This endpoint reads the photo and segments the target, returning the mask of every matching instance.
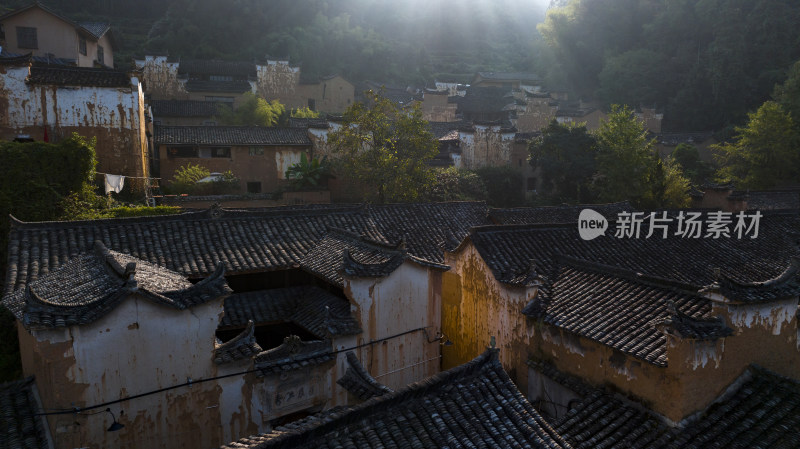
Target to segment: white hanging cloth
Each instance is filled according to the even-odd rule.
[[[119,193],[123,189],[125,177],[126,176],[118,175],[105,174],[105,191],[107,195],[111,192]]]

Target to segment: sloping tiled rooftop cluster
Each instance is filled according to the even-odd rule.
[[[709,301],[695,293],[680,289],[667,283],[647,282],[637,278],[636,273],[562,257],[561,266],[557,269],[552,281],[523,312],[556,326],[660,366],[666,366],[666,336],[651,323],[655,320],[673,317],[675,310],[670,311],[670,301],[678,311],[691,318],[707,318],[711,308]]]
[[[40,410],[34,391],[34,382],[32,377],[22,380],[0,384],[0,447],[7,449],[42,449],[50,447],[46,434],[45,425],[42,418],[34,415]]]
[[[95,241],[101,241],[109,248],[193,278],[206,276],[214,272],[219,261],[224,265],[227,273],[236,274],[299,267],[304,257],[332,229],[342,229],[388,245],[404,241],[409,255],[434,264],[443,262],[443,247],[457,245],[468,233],[471,226],[487,224],[485,203],[436,203],[374,206],[366,208],[359,206],[330,206],[292,210],[281,208],[265,212],[233,211],[218,209],[169,216],[66,222],[32,223],[14,223],[10,234],[6,294],[26,287],[28,283],[81,255],[91,251]],[[28,242],[37,242],[38,251],[28,251]]]
[[[343,283],[342,273],[355,277],[380,277],[389,275],[402,264],[406,257],[405,252],[382,244],[378,242],[373,242],[354,234],[339,230],[332,230],[302,259],[301,266],[306,270],[319,276],[333,284],[342,287]]]
[[[591,209],[607,217],[614,217],[621,212],[629,212],[633,211],[633,207],[626,201],[624,202],[613,203],[598,205],[578,205],[574,206],[532,207],[498,209],[494,208],[490,210],[489,214],[492,221],[497,224],[538,224],[577,223],[580,212],[584,209]]]
[[[324,414],[317,419],[308,419],[297,425],[277,429],[270,433],[246,438],[222,447],[229,449],[305,448],[454,447],[523,448],[560,448],[569,447],[534,409],[511,381],[500,364],[495,350],[489,350],[473,361],[399,390],[373,398],[359,405]]]
[[[791,214],[771,214],[761,218],[758,238],[685,238],[675,235],[675,226],[669,228],[666,239],[659,233],[649,238],[644,233],[638,238],[614,238],[614,223],[610,223],[606,236],[587,241],[581,239],[574,224],[558,225],[489,226],[477,228],[471,233],[470,238],[499,281],[513,284],[517,274],[527,272],[534,261],[538,271],[545,274],[552,272],[556,255],[565,255],[694,286],[698,289],[711,284],[722,275],[741,283],[761,282],[780,277],[791,265],[792,258],[798,255],[797,243],[798,217]]]
[[[21,289],[6,297],[3,302],[26,327],[60,327],[89,323],[105,315],[129,295],[136,293],[160,304],[179,309],[184,309],[209,300],[226,296],[230,291],[223,276],[224,271],[221,264],[212,276],[194,285],[180,274],[108,249],[99,240],[94,243],[94,252],[76,257],[57,269],[45,274]]]
[[[234,294],[225,299],[224,314],[219,328],[233,328],[245,326],[249,319],[258,324],[292,321],[320,338],[325,338],[327,334],[336,335],[350,335],[360,333],[361,329],[358,323],[351,315],[349,303],[318,287],[306,286],[291,287]]]
[[[555,430],[576,448],[673,448],[706,449],[725,447],[796,448],[800,435],[800,382],[786,378],[756,366],[751,366],[735,384],[731,391],[724,394],[700,415],[689,419],[676,427],[670,427],[657,416],[623,398],[602,390],[591,390],[568,412],[554,423]]]

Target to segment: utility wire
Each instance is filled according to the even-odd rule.
[[[132,400],[183,387],[226,378],[248,374],[263,371],[259,368],[255,368],[249,370],[208,378],[188,381],[184,383],[147,392],[86,407],[79,407],[69,410],[54,412],[35,413],[33,416],[42,416],[57,415],[74,414]],[[416,332],[423,331],[426,327],[421,327],[397,334],[347,348],[328,352],[323,355],[336,355],[340,353],[368,346]],[[321,357],[317,354],[270,366],[272,367],[280,367],[292,364],[306,360]]]

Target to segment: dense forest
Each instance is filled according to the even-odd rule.
[[[409,0],[400,2],[384,0],[231,0],[144,0],[137,2],[117,0],[45,0],[46,4],[78,20],[109,20],[114,27],[120,48],[115,57],[118,66],[125,67],[136,53],[168,52],[171,56],[249,60],[266,56],[286,57],[302,67],[303,77],[309,80],[336,72],[353,81],[370,79],[389,84],[431,86],[435,79],[468,82],[476,70],[535,72],[542,77],[546,89],[570,91],[574,98],[597,101],[607,108],[612,104],[653,105],[665,113],[664,129],[676,131],[720,130],[745,123],[747,115],[769,99],[775,85],[783,82],[792,63],[800,59],[800,3],[796,0],[551,0]],[[24,3],[28,0],[3,1],[3,11]]]

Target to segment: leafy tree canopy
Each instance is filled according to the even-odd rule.
[[[736,127],[736,135],[733,141],[711,146],[721,167],[717,174],[720,181],[733,183],[741,188],[762,189],[800,182],[800,136],[792,118],[779,103],[767,100],[756,112],[748,114],[749,120],[746,126]]]
[[[629,107],[613,105],[607,120],[603,122],[595,134],[598,143],[597,162],[597,173],[594,186],[600,200],[610,202],[628,200],[636,206],[645,208],[680,207],[688,204],[688,180],[683,177],[678,164],[670,160],[665,163],[654,153],[654,141],[648,138],[643,123],[637,119]]]
[[[332,177],[331,167],[326,156],[321,159],[317,158],[308,159],[306,153],[302,153],[300,162],[292,165],[286,171],[286,178],[290,180],[292,187],[299,190],[319,188],[325,185],[326,181]]]
[[[329,142],[337,157],[337,174],[357,182],[367,189],[366,198],[380,202],[395,202],[414,201],[433,180],[433,175],[426,163],[438,153],[438,142],[430,131],[428,123],[422,117],[422,112],[418,105],[411,108],[403,109],[380,93],[366,92],[369,101],[352,105],[345,111],[343,125],[329,135]]]
[[[222,104],[218,105],[217,110],[217,117],[222,124],[229,125],[252,126],[259,126],[272,127],[286,124],[286,107],[277,100],[273,100],[270,102],[247,91],[243,96],[243,100],[235,112],[230,106]]]
[[[595,137],[587,131],[585,124],[560,124],[554,120],[542,131],[542,136],[531,142],[529,149],[531,166],[535,168],[541,168],[541,176],[543,183],[543,194],[553,196],[555,203],[571,202],[576,203],[587,203],[593,200],[590,190],[591,179],[596,170],[595,163],[597,145]]]

